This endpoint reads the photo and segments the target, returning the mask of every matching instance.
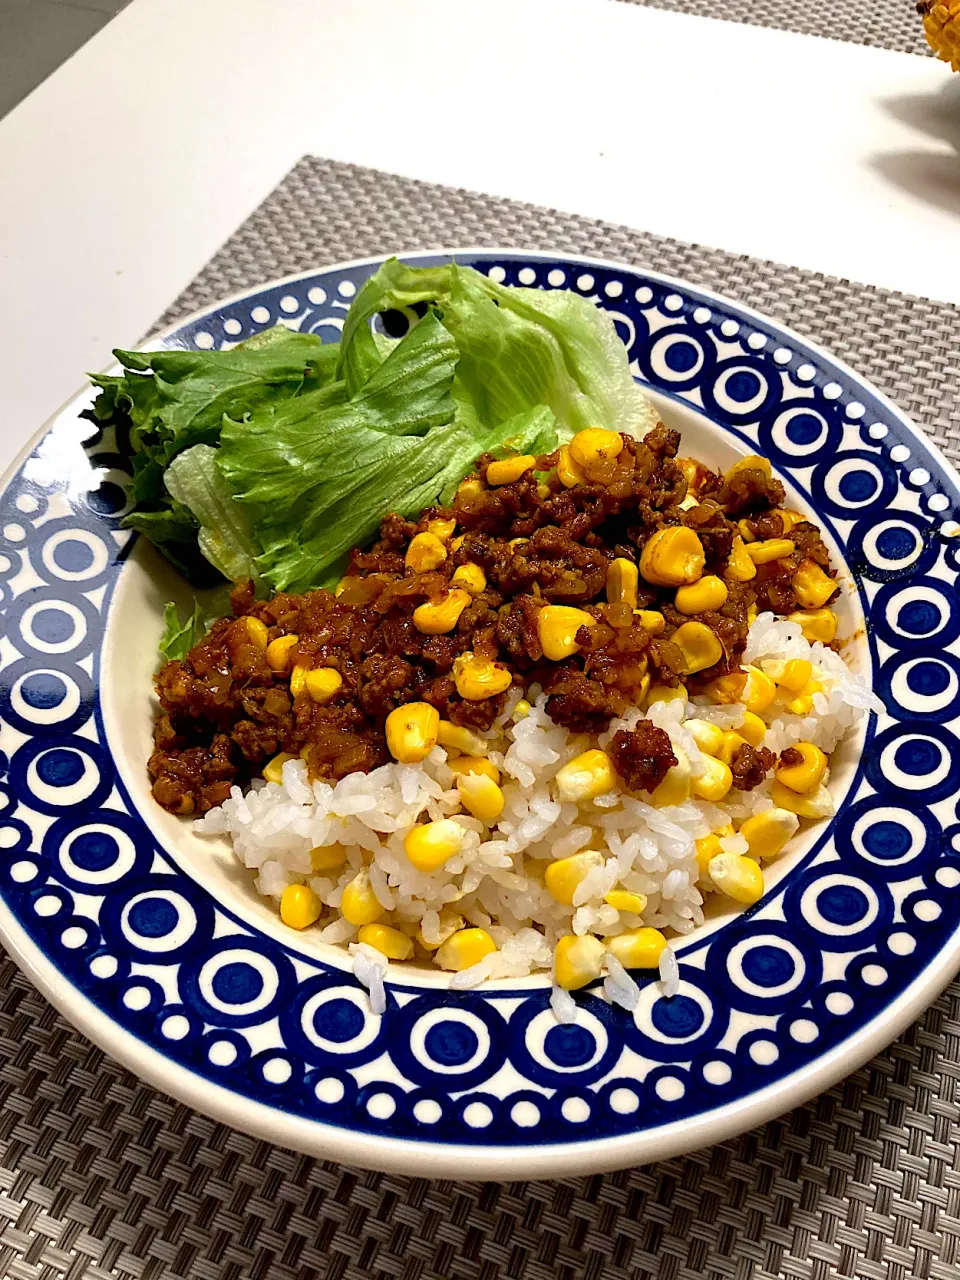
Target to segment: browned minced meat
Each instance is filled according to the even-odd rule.
[[[676,458],[680,435],[660,423],[642,442],[624,434],[621,454],[586,469],[584,482],[567,489],[556,474],[559,452],[537,458],[537,466],[511,485],[488,486],[485,454],[449,509],[428,508],[416,522],[389,513],[382,522],[379,541],[355,552],[336,594],[323,590],[256,601],[252,584],[242,584],[232,592],[233,616],[222,618],[184,660],[167,662],[156,678],[160,706],[149,768],[157,801],[174,813],[201,813],[225,799],[231,784],[246,785],[278,751],[304,757],[313,777],[336,779],[389,761],[383,725],[391,710],[405,702],[426,701],[454,724],[485,731],[505,706],[506,694],[471,702],[457,693],[453,663],[468,651],[504,666],[524,692],[535,684],[547,693],[550,716],[573,732],[598,733],[627,708],[642,702],[650,682],[673,687],[685,679],[698,692],[720,675],[739,671],[752,607],[785,613],[796,607],[792,579],[802,559],[811,558],[829,570],[829,557],[815,526],[800,522],[790,530],[794,554],[761,567],[747,584],[725,576],[738,519],[747,519],[755,537],[780,536],[783,487],[759,470],[742,471],[725,480],[692,460]],[[605,601],[608,563],[618,556],[638,563],[644,543],[660,528],[683,524],[698,532],[709,572],[726,577],[729,598],[719,611],[698,615],[719,637],[724,654],[713,667],[686,678],[682,651],[671,637],[688,618],[673,608],[674,590],[640,580],[637,607],[663,613],[665,629],[654,638],[629,606]],[[417,606],[443,597],[457,568],[468,563],[481,566],[487,582],[447,635],[424,635],[412,620]],[[584,608],[595,621],[577,632],[579,652],[557,664],[543,657],[537,617],[548,603]],[[404,562],[410,539],[436,519],[456,519],[456,541],[447,541],[447,559],[433,571],[417,573]],[[316,704],[305,691],[292,696],[289,669],[295,664],[336,669],[343,683],[329,705]],[[273,672],[243,619],[248,616],[265,624],[269,641],[287,634],[298,637],[285,672]],[[630,777],[658,782],[668,766],[661,742],[642,771],[620,750]],[[689,476],[699,505],[685,508]],[[750,758],[743,777],[760,767]]]
[[[733,775],[733,786],[740,790],[751,790],[760,785],[776,761],[775,753],[763,746],[756,748],[744,742],[733,755],[730,768]]]
[[[653,791],[661,782],[670,768],[678,763],[668,733],[646,720],[641,720],[633,731],[620,730],[615,735],[609,747],[609,752],[616,771],[630,789]]]
[[[761,470],[746,469],[734,473],[724,482],[716,496],[716,500],[728,515],[738,516],[782,505],[785,498],[785,491],[780,481],[769,477]]]
[[[786,767],[792,767],[803,764],[804,758],[802,753],[794,747],[787,747],[780,754],[778,762],[779,766]]]

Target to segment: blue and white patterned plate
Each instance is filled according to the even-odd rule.
[[[744,308],[677,281],[618,265],[509,251],[466,251],[457,257],[510,284],[575,288],[613,313],[638,375],[716,458],[735,450],[764,452],[839,549],[848,571],[847,616],[865,620],[853,648],[888,708],[837,776],[847,790],[836,819],[796,855],[756,909],[720,919],[679,945],[682,992],[670,1001],[650,979],[633,1018],[592,990],[581,994],[576,1025],[555,1023],[544,978],[465,993],[447,993],[434,975],[392,971],[386,1014],[374,1017],[342,954],[282,929],[226,855],[218,857],[149,800],[144,768],[150,732],[149,678],[170,578],[150,588],[161,563],[120,528],[128,478],[114,442],[81,418],[89,391],[62,413],[7,482],[0,503],[0,935],[21,965],[55,1004],[93,1039],[150,1082],[241,1129],[323,1156],[432,1176],[539,1176],[639,1163],[714,1141],[801,1102],[879,1050],[933,998],[960,964],[960,862],[955,804],[960,788],[960,618],[956,474],[888,401],[823,351]],[[297,277],[216,307],[166,335],[164,344],[210,350],[278,323],[335,336],[353,294],[379,263],[366,261]]]

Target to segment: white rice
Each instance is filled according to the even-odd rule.
[[[555,942],[569,932],[609,937],[642,924],[683,936],[704,920],[694,840],[770,807],[769,780],[750,792],[731,791],[719,805],[692,798],[683,804],[658,809],[619,788],[596,801],[579,804],[558,801],[553,783],[559,768],[594,743],[555,724],[546,713],[546,697],[535,687],[528,691],[531,711],[514,722],[515,695],[490,735],[489,757],[501,768],[505,810],[491,830],[463,812],[445,750],[438,746],[421,765],[388,764],[368,774],[352,774],[334,785],[309,781],[303,761],[290,759],[283,767],[283,784],[256,781],[245,795],[235,786],[229,799],[194,824],[201,834],[229,836],[238,860],[255,873],[257,890],[277,901],[290,883],[308,883],[326,908],[317,926],[322,941],[350,945],[356,974],[378,1008],[384,1007],[382,955],[355,942],[357,929],[338,914],[343,890],[365,863],[373,890],[396,926],[433,944],[441,937],[441,912],[489,930],[499,950],[478,964],[451,977],[451,988],[468,988],[493,977],[521,977],[551,968]],[[793,715],[779,702],[768,711],[765,745],[778,752],[801,740],[813,742],[829,754],[867,710],[883,710],[877,698],[830,648],[805,640],[798,625],[762,614],[750,628],[744,662],[777,673],[778,665],[792,658],[809,659],[822,686],[810,715]],[[703,771],[702,759],[685,721],[705,718],[726,729],[743,723],[743,706],[717,706],[699,699],[652,703],[646,714],[688,756],[694,776]],[[417,821],[450,817],[464,829],[463,848],[438,871],[429,875],[413,868],[404,851],[403,838]],[[605,858],[579,886],[571,908],[557,903],[545,889],[542,875],[549,862],[591,847]],[[608,997],[627,1008],[635,1007],[639,989],[620,964],[608,955],[604,985]],[[620,913],[603,899],[615,884],[647,898],[642,917]],[[347,853],[343,868],[321,875],[312,874],[311,850],[337,844]],[[678,990],[679,974],[675,953],[668,946],[660,959],[660,978],[667,995]],[[644,714],[633,708],[596,740],[604,747],[620,728],[633,728]],[[551,1004],[561,1022],[571,1017],[572,997],[555,989]],[[744,852],[743,836],[724,837],[725,851]]]

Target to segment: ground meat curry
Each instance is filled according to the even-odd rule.
[[[798,620],[810,639],[833,640],[837,619],[826,606],[837,593],[828,553],[817,527],[783,506],[785,492],[765,459],[750,456],[720,476],[694,460],[677,457],[679,434],[661,424],[643,439],[590,428],[561,449],[544,457],[480,458],[449,508],[430,508],[415,522],[387,514],[372,548],[355,550],[338,588],[257,601],[251,582],[233,590],[233,616],[221,618],[184,659],[166,663],[157,676],[158,711],[149,768],[155,800],[175,814],[200,814],[223,802],[233,784],[245,785],[279,755],[303,757],[313,777],[336,779],[390,760],[385,730],[387,715],[403,703],[428,703],[451,725],[485,731],[502,711],[511,686],[546,692],[550,717],[573,732],[599,732],[630,706],[644,706],[652,686],[719,689],[732,702],[744,684],[741,661],[750,621],[765,609]],[[648,724],[614,738],[610,754],[627,787],[652,789],[675,761],[667,735]],[[773,763],[772,752],[745,746],[731,763],[736,787],[756,787]]]

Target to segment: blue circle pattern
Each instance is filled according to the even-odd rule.
[[[72,445],[84,440],[95,480],[66,517],[47,518],[50,494],[71,476],[56,477],[47,491],[21,472],[1,497],[0,630],[18,656],[0,669],[0,718],[27,738],[0,767],[0,894],[23,926],[68,981],[128,1030],[173,1060],[234,1091],[306,1117],[387,1136],[463,1143],[567,1142],[634,1132],[703,1113],[795,1071],[860,1029],[903,990],[949,939],[958,910],[960,824],[945,830],[927,806],[960,794],[960,744],[950,727],[960,716],[960,661],[947,649],[960,639],[960,606],[952,581],[960,543],[941,528],[958,506],[954,480],[884,401],[807,346],[733,306],[646,274],[539,258],[484,255],[473,261],[513,284],[531,266],[541,287],[558,267],[571,288],[590,275],[589,293],[610,311],[643,378],[680,403],[700,405],[746,449],[760,449],[789,477],[844,546],[864,611],[878,688],[891,712],[869,742],[864,768],[826,841],[760,908],[681,950],[682,993],[670,1000],[650,991],[651,975],[639,975],[646,1012],[633,1019],[592,990],[578,993],[578,1022],[564,1026],[552,1019],[545,989],[454,993],[389,982],[386,1013],[376,1016],[352,975],[297,953],[239,922],[158,848],[117,778],[105,740],[96,687],[81,663],[100,651],[111,594],[131,544],[119,527],[130,484],[110,428],[89,437],[89,423],[60,421],[55,429]],[[374,269],[370,264],[287,282],[216,309],[182,327],[171,340],[190,349],[244,338],[279,319],[334,338],[342,304]],[[16,593],[10,586],[26,556],[43,583]],[[848,958],[844,978],[822,981],[827,952]],[[648,1073],[620,1067],[625,1051],[648,1059]],[[136,962],[162,967],[164,983],[132,971]],[[743,1031],[732,1050],[718,1048],[734,1025]],[[895,445],[906,446],[909,463],[891,457]],[[389,1064],[381,1078],[369,1078],[378,1060]]]

